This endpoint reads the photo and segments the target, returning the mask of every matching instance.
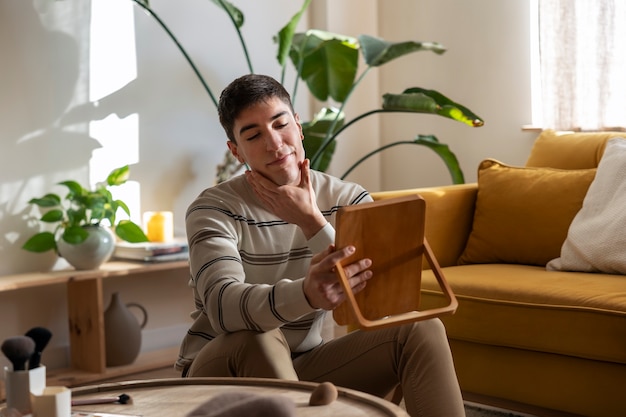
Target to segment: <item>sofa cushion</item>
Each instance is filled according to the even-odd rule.
[[[442,270],[459,302],[456,314],[442,317],[450,338],[492,345],[532,350],[626,364],[626,279],[619,275],[548,271],[541,267],[523,265],[485,264],[447,267]],[[445,302],[432,271],[423,271],[422,280],[423,293],[420,309],[439,307]]]
[[[494,263],[507,263],[545,266],[547,262],[559,255],[571,221],[580,209],[587,190],[595,175],[596,169],[576,170],[563,170],[548,168],[530,168],[509,166],[489,158],[480,164],[478,174],[478,189],[472,229],[465,249],[459,260],[459,264]]]
[[[468,184],[458,184],[442,186],[370,193],[374,200],[418,194],[426,201],[425,236],[441,266],[447,266],[456,265],[460,256],[465,248],[472,224],[477,188],[476,182]],[[429,268],[428,262],[423,262],[424,268]]]
[[[607,140],[613,137],[624,136],[624,132],[593,132],[585,133],[557,132],[553,130],[545,130],[536,138],[525,166],[532,167],[549,167],[563,169],[585,169],[597,167],[600,160],[603,154]]]
[[[549,262],[547,269],[626,274],[626,138],[612,138],[608,142],[603,156],[598,167],[596,176],[590,187],[584,200],[582,208],[575,217],[569,229],[567,238],[562,247],[561,256]]]

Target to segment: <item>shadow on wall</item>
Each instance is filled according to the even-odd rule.
[[[82,1],[51,2],[47,0],[0,1],[0,53],[3,57],[0,72],[0,241],[0,275],[49,270],[67,265],[53,253],[35,254],[20,248],[31,235],[42,230],[39,211],[27,203],[30,199],[50,192],[65,193],[66,189],[55,184],[68,178],[89,185],[89,165],[94,151],[103,145],[89,134],[89,123],[114,115],[121,119],[139,112],[140,153],[144,145],[151,152],[139,156],[140,164],[131,159],[131,179],[141,182],[141,210],[176,210],[182,224],[187,201],[191,201],[198,192],[187,185],[196,178],[213,181],[215,161],[207,161],[206,154],[190,156],[180,145],[181,126],[194,131],[209,132],[210,117],[192,118],[175,103],[189,102],[191,90],[191,100],[207,103],[207,98],[181,59],[180,65],[184,72],[163,68],[158,71],[139,58],[139,72],[144,74],[96,103],[89,101],[89,43],[91,3]],[[215,111],[207,105],[206,114],[210,116]],[[207,147],[204,141],[196,146],[200,149]],[[168,80],[155,79],[155,72]],[[192,126],[199,120],[207,125]],[[180,227],[176,234],[185,235]],[[177,204],[183,195],[185,203]]]
[[[71,176],[79,181],[87,178],[89,160],[94,149],[100,147],[100,143],[87,135],[87,125],[64,126],[58,122],[72,102],[85,99],[87,93],[77,88],[80,75],[80,48],[75,39],[66,33],[46,28],[44,22],[46,11],[38,12],[32,2],[20,1],[0,2],[0,50],[3,55],[0,85],[0,179],[0,275],[36,270],[48,270],[57,259],[52,253],[40,255],[29,253],[21,249],[23,242],[32,234],[39,231],[39,225],[27,202],[31,198],[51,191],[55,183]],[[78,20],[78,12],[73,19]]]

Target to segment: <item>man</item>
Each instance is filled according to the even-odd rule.
[[[261,75],[246,75],[235,80],[222,92],[219,104],[220,121],[229,139],[227,145],[234,156],[248,167],[246,173],[204,191],[189,207],[186,220],[190,254],[191,286],[194,290],[196,310],[193,314],[194,322],[184,340],[176,366],[188,377],[213,376],[265,377],[324,382],[383,396],[401,383],[408,412],[413,416],[464,416],[463,404],[444,327],[438,319],[374,331],[356,331],[325,343],[320,336],[324,317],[346,298],[334,272],[334,265],[354,252],[354,247],[337,249],[333,246],[335,213],[339,207],[372,200],[362,187],[310,169],[304,152],[302,128],[287,91],[273,78]],[[362,290],[372,275],[370,259],[362,259],[344,268],[355,293]]]

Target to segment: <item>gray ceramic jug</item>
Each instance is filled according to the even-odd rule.
[[[121,300],[118,292],[114,292],[112,296],[111,301],[104,314],[105,345],[106,351],[106,366],[116,366],[127,365],[133,363],[139,354],[142,339],[141,330],[145,327],[148,317],[146,309],[139,304],[135,303],[124,304]],[[142,312],[143,318],[140,323],[137,318],[129,309],[131,307],[136,307]]]

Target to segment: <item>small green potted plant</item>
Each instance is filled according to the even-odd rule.
[[[105,182],[97,184],[94,190],[89,190],[72,179],[58,183],[68,188],[69,192],[63,199],[57,194],[49,193],[39,198],[33,198],[28,202],[46,211],[39,220],[49,224],[57,224],[53,232],[47,231],[36,233],[25,242],[23,249],[33,252],[44,252],[53,250],[77,269],[96,269],[112,255],[115,245],[115,236],[125,241],[135,243],[149,241],[140,226],[128,219],[117,221],[117,213],[120,208],[130,217],[130,210],[123,201],[114,199],[108,187],[123,185],[129,178],[129,166],[124,166],[115,169],[109,174]]]

